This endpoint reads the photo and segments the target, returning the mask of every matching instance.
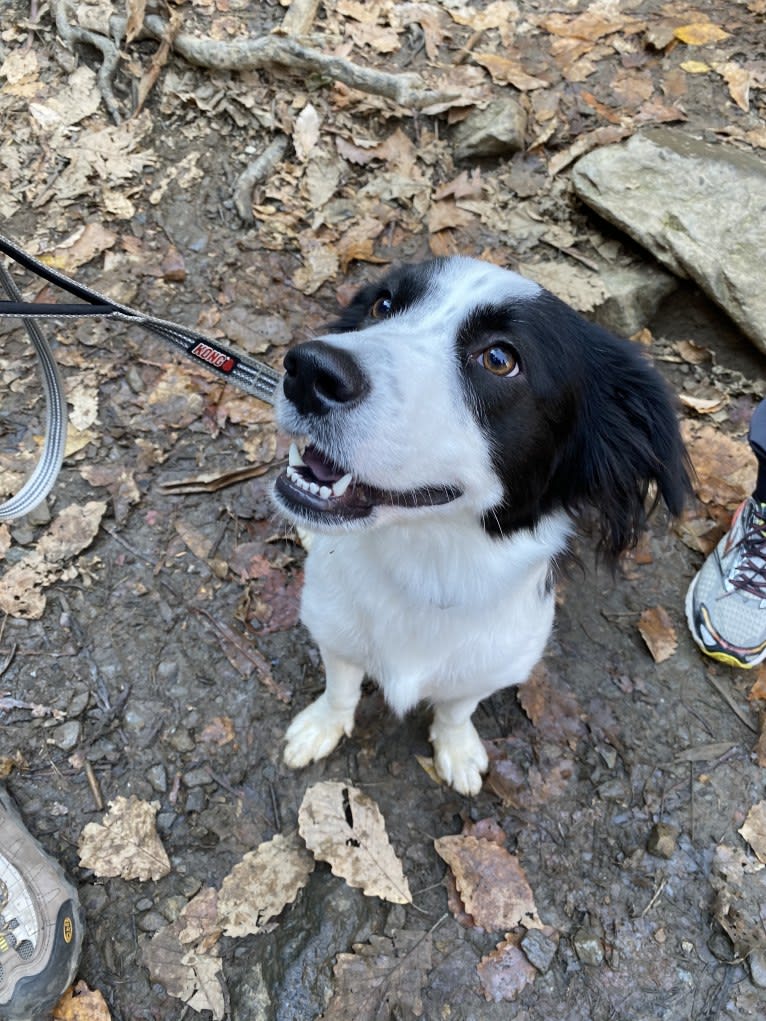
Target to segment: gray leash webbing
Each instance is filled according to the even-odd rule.
[[[46,401],[46,426],[43,450],[35,470],[15,496],[0,504],[0,521],[18,518],[35,508],[49,493],[60,470],[65,448],[67,413],[62,380],[47,341],[35,321],[39,319],[61,319],[96,316],[137,325],[156,335],[201,366],[236,385],[247,393],[273,405],[281,374],[271,367],[204,335],[176,323],[144,314],[128,306],[115,302],[42,263],[10,240],[0,235],[0,251],[36,275],[81,300],[77,303],[44,304],[24,301],[7,269],[0,262],[0,283],[10,300],[0,300],[0,315],[21,319],[33,344],[40,366]]]

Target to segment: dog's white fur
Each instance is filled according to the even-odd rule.
[[[278,422],[290,435],[308,435],[327,457],[370,486],[399,491],[437,484],[454,485],[463,495],[440,506],[413,508],[379,505],[362,521],[324,523],[276,500],[293,521],[314,533],[306,565],[301,617],[319,646],[326,671],[326,691],[294,719],[286,734],[285,763],[296,768],[328,755],[344,735],[351,735],[363,675],[376,679],[393,711],[403,714],[425,699],[435,710],[430,733],[438,774],[462,794],[476,794],[489,759],[470,718],[481,699],[506,686],[523,682],[543,652],[553,624],[554,606],[551,566],[568,545],[574,522],[563,509],[555,508],[504,537],[488,535],[480,520],[503,499],[503,484],[494,466],[488,433],[478,423],[470,391],[462,382],[453,340],[470,309],[499,299],[533,303],[542,290],[528,280],[489,264],[466,259],[443,261],[424,295],[400,313],[356,331],[329,334],[321,342],[350,353],[372,385],[365,397],[352,407],[318,417],[303,413],[283,395],[278,404]]]

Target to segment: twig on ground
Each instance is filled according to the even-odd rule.
[[[103,35],[71,24],[67,16],[67,0],[51,0],[51,7],[59,36],[72,48],[78,43],[85,43],[99,50],[103,58],[97,77],[100,92],[109,113],[117,124],[121,123],[122,119],[118,103],[112,88],[112,81],[119,61],[120,53],[117,45]]]
[[[292,0],[283,20],[279,31],[285,35],[295,37],[308,34],[315,19],[319,4],[319,0]]]
[[[284,135],[278,135],[257,158],[251,162],[237,179],[234,190],[234,201],[236,209],[242,221],[249,224],[254,222],[252,207],[252,201],[253,191],[256,185],[270,176],[284,155],[288,145],[288,138]]]

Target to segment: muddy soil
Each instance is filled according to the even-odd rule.
[[[763,772],[751,758],[759,719],[746,696],[753,678],[703,660],[688,636],[682,606],[687,587],[702,558],[656,517],[640,557],[629,558],[615,576],[596,568],[586,540],[576,567],[561,585],[557,627],[544,660],[548,681],[568,698],[532,724],[511,689],[487,700],[475,719],[480,733],[517,764],[514,803],[488,788],[469,801],[435,784],[414,756],[429,754],[426,709],[398,721],[385,708],[371,683],[360,708],[358,729],[326,762],[295,773],[281,764],[282,735],[290,718],[322,689],[318,653],[300,624],[265,634],[253,612],[240,628],[247,586],[214,563],[229,564],[244,541],[258,545],[285,573],[288,598],[294,600],[303,553],[272,512],[268,494],[284,445],[268,450],[274,464],[265,476],[218,492],[168,495],[162,482],[241,465],[248,422],[230,422],[213,429],[210,390],[205,409],[186,422],[181,408],[172,422],[155,424],[147,399],[170,353],[138,332],[100,328],[94,345],[86,348],[121,371],[102,384],[100,434],[87,455],[97,465],[138,464],[139,498],[116,517],[112,508],[92,546],[79,558],[76,576],[48,590],[47,608],[39,621],[6,618],[0,636],[1,692],[63,712],[61,719],[17,709],[0,716],[2,755],[19,757],[8,783],[32,829],[77,882],[88,921],[80,976],[104,993],[115,1021],[170,1021],[195,1016],[158,984],[152,984],[142,960],[142,946],[205,884],[218,884],[245,852],[276,833],[294,829],[304,790],[319,779],[348,780],[376,798],[416,900],[411,908],[367,898],[321,865],[270,933],[221,943],[229,1015],[234,1021],[306,1021],[321,1017],[334,987],[336,958],[376,935],[431,932],[431,966],[422,989],[422,1017],[449,1021],[701,1021],[758,1018],[766,1011],[766,992],[754,983],[714,918],[714,892],[709,880],[714,848],[741,845],[737,831],[749,808],[763,797]],[[238,224],[231,202],[232,171],[212,114],[189,145],[200,148],[205,179],[192,191],[173,189],[163,204],[142,209],[131,226],[135,236],[166,236],[185,255],[186,281],[160,289],[146,277],[130,282],[131,300],[158,313],[194,324],[211,293],[233,287],[262,316],[277,313],[289,335],[303,339],[333,314],[336,294],[327,284],[311,299],[287,286],[296,259],[288,252],[260,251],[256,234]],[[475,967],[504,935],[466,927],[452,916],[443,881],[446,867],[433,849],[433,838],[461,831],[466,820],[495,818],[520,858],[543,920],[561,935],[554,957],[532,985],[513,1002],[490,1003],[482,994]],[[98,878],[78,866],[77,840],[86,822],[101,818],[83,763],[91,766],[105,802],[130,793],[159,803],[158,828],[171,859],[171,874],[155,883]],[[764,359],[695,291],[683,288],[665,302],[653,324],[659,354],[683,337],[715,349],[718,364],[755,379]],[[240,629],[269,662],[288,703],[259,681],[256,670],[246,679],[223,649],[219,624]],[[3,326],[3,346],[26,364],[30,377],[23,392],[3,397],[11,422],[2,443],[21,442],[30,414],[31,364],[18,331]],[[641,611],[663,605],[677,631],[676,654],[656,665],[636,629]],[[67,463],[49,510],[95,497],[73,463]],[[45,513],[13,527],[18,558],[46,528]],[[152,143],[168,166],[180,158],[166,125],[158,120]],[[127,283],[88,266],[82,278],[118,297]],[[209,556],[197,557],[179,535],[179,523],[210,540]],[[658,823],[673,828],[667,854],[650,853],[650,836]],[[34,224],[34,212],[19,214],[3,231],[22,239]],[[705,371],[658,361],[676,388],[687,373]],[[209,725],[218,718],[232,722],[227,740],[209,739]],[[91,327],[78,327],[70,343],[93,345]],[[381,1009],[374,1017],[412,1017],[404,1008]],[[424,239],[413,239],[409,254],[418,254]]]

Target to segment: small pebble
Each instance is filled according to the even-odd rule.
[[[155,932],[165,927],[167,923],[166,918],[157,911],[151,910],[139,917],[137,921],[137,926],[141,931],[148,932]]]
[[[57,747],[64,751],[70,751],[74,749],[80,740],[81,726],[78,720],[71,720],[56,727],[51,731],[51,735],[49,741]]]
[[[150,767],[146,773],[146,778],[154,790],[160,793],[165,793],[167,790],[167,774],[163,764],[159,763]]]
[[[190,788],[202,786],[210,782],[210,773],[206,767],[202,767],[191,770],[183,775],[183,779],[186,786]]]
[[[521,947],[529,962],[542,973],[548,972],[557,949],[556,943],[538,929],[531,929],[521,941]]]
[[[604,957],[604,952],[602,940],[596,933],[589,929],[581,928],[575,934],[573,938],[573,945],[578,958],[583,964],[592,965],[599,965],[603,963]]]
[[[647,850],[653,855],[667,859],[671,858],[676,850],[679,831],[674,827],[664,823],[657,823],[652,827],[647,842]]]

